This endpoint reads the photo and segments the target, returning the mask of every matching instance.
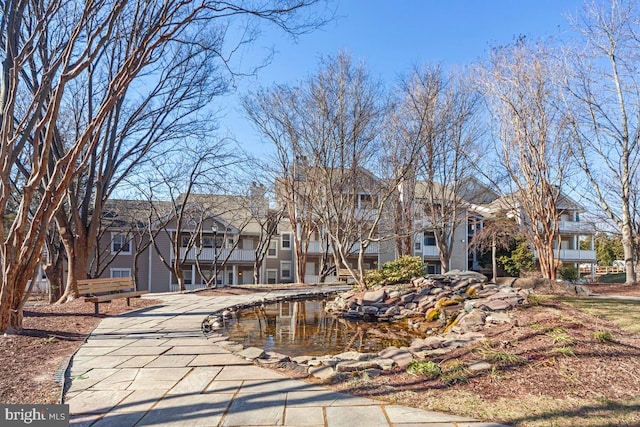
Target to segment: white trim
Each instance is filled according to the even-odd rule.
[[[290,251],[292,248],[292,233],[282,233],[280,237],[280,249],[282,250],[286,250]],[[289,246],[287,247],[284,246],[285,241],[284,237],[287,236],[288,236],[288,242]]]
[[[281,280],[285,280],[286,279],[288,280],[292,278],[292,268],[293,264],[291,261],[283,260],[285,261],[280,261],[280,274]],[[286,277],[284,274],[284,270],[288,270],[283,267],[284,263],[289,265],[288,269],[289,273]]]
[[[115,232],[111,232],[111,238],[110,245],[111,255],[131,255],[132,253],[132,244],[133,240],[128,238],[128,234],[126,233]],[[125,240],[125,243],[127,243],[129,247],[129,251],[119,250],[114,250],[114,246],[115,240],[114,240],[116,236],[123,236]]]
[[[268,279],[269,281],[268,276],[269,272],[271,272],[275,273],[275,282],[277,285],[278,281],[278,270],[276,269],[266,269],[265,274],[265,284],[269,284]]]
[[[269,244],[269,246],[267,250],[267,254],[266,257],[269,258],[278,258],[278,242],[275,240],[271,240]],[[275,255],[270,255],[269,252],[272,248],[271,249],[272,244],[274,246],[273,249],[275,249]]]
[[[130,277],[132,277],[132,269],[130,268],[119,268],[113,267],[115,268],[110,268],[110,278]],[[114,276],[114,272],[117,272],[115,271],[121,272],[125,272],[129,275],[125,276],[119,275],[118,276]]]

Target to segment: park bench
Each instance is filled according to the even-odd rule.
[[[99,304],[107,302],[120,298],[126,298],[127,307],[130,305],[130,298],[137,298],[149,292],[145,291],[137,291],[132,277],[123,277],[121,278],[108,278],[86,279],[77,281],[78,290],[80,295],[85,297],[85,302],[93,302],[95,305],[95,314],[99,314]]]
[[[343,281],[348,284],[352,284],[356,282],[349,272],[349,270],[345,268],[343,270],[342,268],[338,270],[338,280]],[[364,272],[365,276],[371,272],[377,270],[365,270]]]

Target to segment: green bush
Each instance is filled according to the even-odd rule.
[[[380,270],[371,272],[365,277],[365,284],[369,287],[376,285],[389,284],[393,284],[407,281],[414,277],[424,275],[424,268],[423,263],[420,257],[403,256],[397,260],[385,263],[382,265]]]
[[[572,267],[568,266],[567,267],[563,267],[559,270],[559,274],[561,279],[567,281],[573,281],[578,280],[579,276],[579,274],[578,270]]]
[[[514,250],[508,255],[499,257],[498,262],[509,275],[516,277],[520,276],[520,273],[524,271],[532,271],[534,268],[534,255],[529,246],[524,238],[520,237],[516,239],[516,245]]]

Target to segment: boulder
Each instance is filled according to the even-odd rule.
[[[400,349],[394,346],[385,349],[379,353],[379,357],[387,359],[391,359],[401,368],[406,368],[413,359],[413,355],[405,348]]]
[[[379,303],[383,301],[386,297],[386,293],[384,289],[379,289],[381,290],[366,292],[362,297],[362,305],[371,305],[375,303]]]

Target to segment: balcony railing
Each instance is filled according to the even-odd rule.
[[[564,232],[592,234],[595,233],[595,224],[590,222],[572,221],[559,221],[559,229],[562,234]]]
[[[424,256],[435,257],[439,257],[439,251],[437,247],[438,246],[423,245],[422,250],[422,255]]]
[[[305,278],[304,283],[309,284],[316,284],[321,283],[320,280],[321,275],[305,275]],[[339,279],[334,275],[330,275],[325,278],[325,283],[328,283],[335,282]]]
[[[592,250],[568,249],[561,249],[558,254],[558,250],[554,250],[554,256],[559,257],[558,259],[562,261],[589,262],[596,262],[596,251]],[[535,250],[533,255],[538,258],[537,252]]]
[[[596,250],[582,250],[560,249],[559,260],[572,260],[584,262],[596,262]]]
[[[323,248],[320,241],[310,241],[307,253],[314,254],[319,254],[323,252]],[[365,250],[365,254],[379,254],[379,242],[371,242]],[[354,245],[352,253],[357,253],[358,249],[358,245]],[[329,246],[328,250],[329,254],[333,252]]]
[[[254,251],[250,249],[235,249],[231,250],[227,249],[201,248],[190,248],[186,254],[186,260],[193,261],[197,258],[201,261],[212,261],[217,258],[219,263],[225,260],[229,262],[253,262],[255,259]],[[180,248],[180,258],[184,260],[186,248]]]

